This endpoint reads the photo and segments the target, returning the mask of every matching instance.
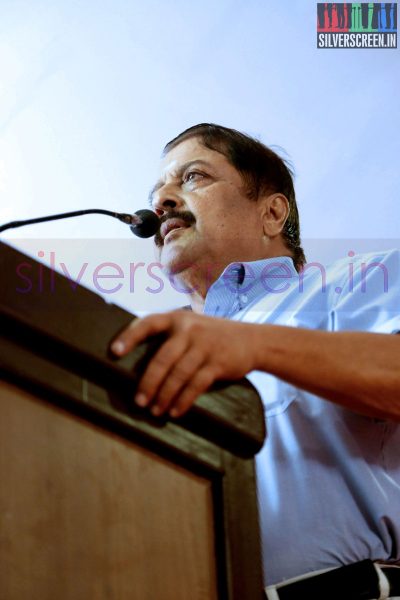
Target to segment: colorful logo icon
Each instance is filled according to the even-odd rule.
[[[397,48],[397,2],[377,3],[317,3],[317,48]]]

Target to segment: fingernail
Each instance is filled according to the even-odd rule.
[[[125,346],[123,342],[121,341],[116,341],[112,343],[111,348],[111,349],[114,353],[119,354],[123,353]]]
[[[179,415],[179,413],[177,409],[174,408],[169,411],[169,415],[173,418],[178,417]]]
[[[148,401],[146,395],[142,393],[138,393],[135,397],[135,403],[139,406],[144,407],[147,405]]]
[[[154,416],[159,416],[161,413],[161,409],[157,406],[153,406],[155,407],[152,407],[151,411]]]

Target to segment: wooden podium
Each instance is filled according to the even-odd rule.
[[[0,295],[0,416],[0,600],[259,600],[263,599],[253,455],[261,448],[265,436],[262,406],[257,393],[247,381],[217,386],[199,399],[187,415],[177,420],[152,418],[150,411],[136,408],[132,400],[136,384],[150,354],[157,348],[158,339],[151,340],[123,359],[116,360],[107,353],[110,339],[130,321],[133,316],[84,288],[71,286],[72,282],[7,245],[0,243],[1,288]]]

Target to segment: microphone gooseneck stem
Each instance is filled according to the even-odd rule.
[[[20,227],[26,225],[61,219],[84,215],[87,214],[102,214],[116,218],[126,224],[131,225],[140,225],[144,222],[141,217],[135,214],[119,213],[102,209],[87,209],[83,210],[75,211],[53,215],[31,219],[25,220],[13,221],[0,226],[0,233],[8,229]]]

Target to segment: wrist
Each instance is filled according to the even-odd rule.
[[[250,342],[249,346],[251,358],[252,370],[258,370],[267,371],[269,370],[271,349],[270,338],[270,327],[272,326],[267,325],[249,324],[250,332],[248,338]]]

